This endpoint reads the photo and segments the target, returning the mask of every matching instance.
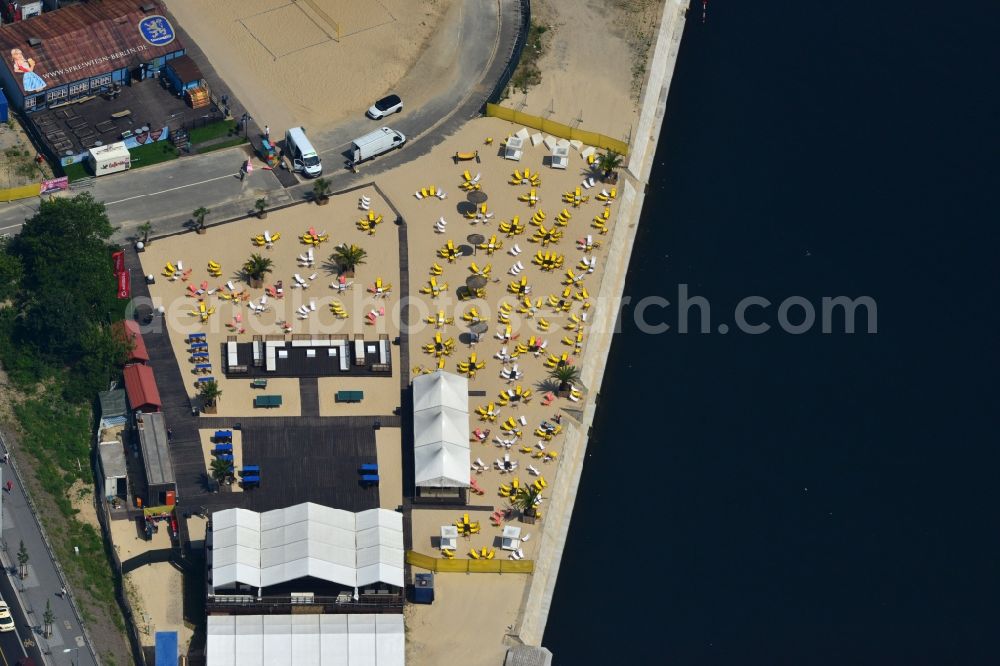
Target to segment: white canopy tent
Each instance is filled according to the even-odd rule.
[[[413,380],[415,485],[419,487],[460,488],[469,487],[470,452],[469,448],[468,393],[468,380],[464,377],[439,370],[433,373],[419,376]]]
[[[401,514],[383,509],[370,509],[356,514],[311,503],[297,505],[260,514],[244,509],[231,509],[215,512],[212,517],[212,583],[215,590],[229,588],[238,583],[254,587],[267,587],[307,577],[314,577],[348,587],[361,587],[380,582],[399,587],[404,587],[403,568],[404,555]]]
[[[402,614],[361,614],[325,615],[266,615],[208,616],[206,655],[208,666],[269,666],[273,664],[291,664],[306,666],[405,666],[404,622]]]

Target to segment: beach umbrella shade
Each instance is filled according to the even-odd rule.
[[[474,252],[474,248],[469,245],[462,244],[458,246],[458,250],[460,255],[465,256],[472,256]]]
[[[456,209],[459,214],[464,216],[468,214],[474,214],[477,210],[477,206],[467,201],[462,201],[457,204]]]
[[[470,290],[474,291],[485,287],[488,281],[487,278],[480,275],[472,275],[467,278],[466,283]]]
[[[470,326],[470,331],[477,335],[481,335],[485,334],[488,330],[488,323],[484,321],[480,321]]]
[[[485,242],[485,236],[481,234],[475,233],[467,236],[467,241],[473,245],[477,245]]]
[[[472,203],[478,205],[484,203],[488,200],[488,195],[484,192],[480,190],[476,190],[468,193],[467,196],[467,200]]]

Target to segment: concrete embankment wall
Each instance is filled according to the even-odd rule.
[[[689,0],[666,0],[642,101],[639,122],[631,145],[629,167],[621,176],[619,190],[621,201],[612,237],[602,239],[609,252],[588,332],[587,348],[581,369],[581,379],[588,392],[580,427],[567,426],[558,480],[545,504],[545,524],[535,564],[535,572],[526,591],[513,640],[528,645],[540,646],[566,540],[587,448],[587,434],[593,420],[596,405],[594,397],[600,390],[623,291],[628,266],[644,200],[644,193],[664,116],[667,96],[684,27]]]

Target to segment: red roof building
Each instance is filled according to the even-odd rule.
[[[140,332],[138,323],[132,320],[126,320],[115,324],[115,332],[120,338],[124,340],[129,349],[126,359],[126,364],[137,363],[148,364],[149,358],[147,349],[142,336]]]
[[[150,366],[136,364],[126,366],[123,371],[126,394],[131,409],[146,412],[159,412],[162,406],[153,371]]]

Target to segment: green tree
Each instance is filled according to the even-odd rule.
[[[267,205],[267,200],[264,196],[256,200],[254,204],[255,209],[257,213],[258,217],[262,218],[265,216]]]
[[[55,619],[55,615],[51,608],[50,600],[46,600],[46,609],[43,615],[44,631],[45,638],[51,637],[53,624]]]
[[[210,381],[199,384],[199,395],[206,406],[215,406],[218,400],[221,398],[222,392],[216,381]]]
[[[114,248],[106,242],[114,232],[102,204],[94,201],[90,194],[82,194],[72,198],[41,201],[36,214],[26,221],[19,235],[10,240],[8,252],[17,258],[22,270],[21,286],[17,293],[15,313],[8,328],[11,344],[0,344],[0,353],[14,380],[24,384],[34,383],[47,373],[68,371],[64,390],[68,396],[90,396],[106,387],[109,371],[94,372],[92,354],[99,353],[108,359],[115,347],[110,324],[122,317],[125,301],[117,299],[111,254]]]
[[[331,261],[335,263],[345,272],[353,272],[357,266],[366,263],[367,251],[356,245],[348,245],[344,243],[335,247],[334,251],[330,258]]]
[[[615,171],[621,167],[623,160],[622,155],[612,150],[608,150],[599,155],[597,163],[599,169],[602,171],[604,179],[608,179]]]
[[[192,216],[196,224],[197,231],[204,231],[205,227],[205,218],[212,212],[208,208],[201,206],[193,211]]]
[[[273,262],[270,258],[254,253],[249,258],[245,263],[243,267],[244,272],[249,280],[256,283],[260,282],[265,278],[267,274],[272,272]]]
[[[0,301],[5,301],[14,297],[20,284],[23,271],[20,260],[9,248],[10,242],[8,238],[0,238]]]
[[[221,485],[229,478],[232,476],[233,466],[229,461],[225,461],[218,458],[214,458],[211,463],[211,475],[214,480]]]
[[[17,558],[19,566],[19,575],[22,580],[27,576],[27,565],[30,559],[28,552],[22,539],[17,553]]]
[[[511,499],[511,504],[523,514],[527,516],[533,516],[537,513],[535,507],[542,492],[532,485],[527,485],[519,488]]]
[[[149,241],[149,237],[150,233],[155,229],[149,220],[137,227],[137,231],[143,236],[142,241],[144,246],[148,245]]]
[[[580,375],[578,368],[575,366],[564,364],[554,368],[549,371],[549,376],[554,379],[560,382],[558,390],[559,393],[564,393],[570,390],[570,386],[579,381]]]
[[[325,201],[328,199],[331,188],[328,180],[324,178],[320,178],[315,181],[313,189],[314,198],[318,201]]]

